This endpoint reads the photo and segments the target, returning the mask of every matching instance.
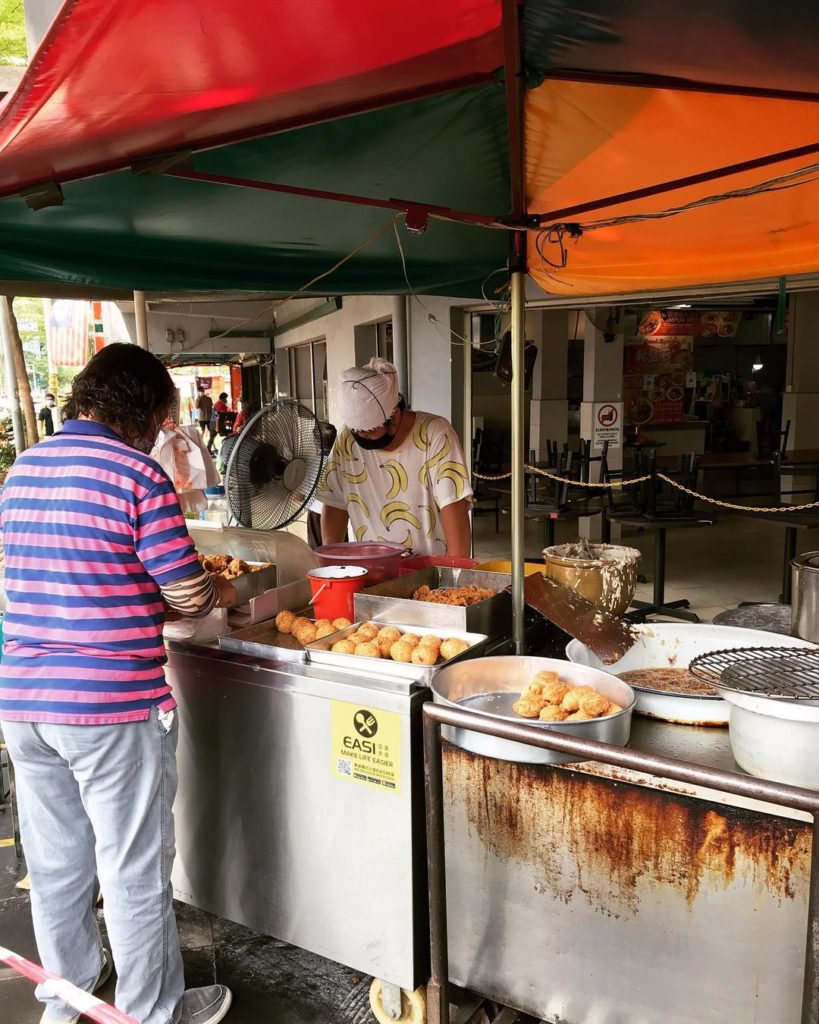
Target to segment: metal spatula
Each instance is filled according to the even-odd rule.
[[[612,664],[620,660],[631,648],[637,640],[629,625],[624,621],[600,609],[576,593],[541,574],[537,573],[526,577],[524,584],[524,599],[526,604],[585,645],[605,664]]]

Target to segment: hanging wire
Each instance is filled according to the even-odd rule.
[[[535,244],[543,273],[554,280],[558,280],[557,274],[550,272],[564,270],[568,263],[567,235],[575,242],[586,233],[603,229],[637,223],[665,219],[711,205],[800,187],[819,180],[819,163],[814,163],[805,167],[767,179],[754,185],[735,189],[703,197],[690,202],[656,211],[631,214],[584,222],[557,222],[541,229],[536,235]],[[555,255],[553,247],[557,247],[556,259],[550,257]],[[549,254],[547,246],[552,247]]]
[[[470,340],[447,325],[442,324],[439,317],[428,308],[418,295],[411,284],[409,279],[405,255],[400,236],[398,222],[402,215],[398,215],[392,222],[402,267],[404,279],[409,293],[424,311],[428,320],[443,339],[454,345],[458,344],[472,346]],[[455,337],[459,341],[453,341],[451,336]]]
[[[356,255],[371,245],[384,235],[403,215],[399,213],[389,219],[374,233],[346,254],[327,270],[319,274],[298,289],[282,299],[270,304],[254,316],[244,320],[223,332],[210,338],[213,341],[223,338],[240,328],[250,326],[280,309],[286,304],[296,298],[314,285],[332,274]]]

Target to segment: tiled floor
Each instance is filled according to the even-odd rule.
[[[372,1021],[367,1000],[370,978],[231,923],[185,907],[179,907],[178,918],[189,986],[220,980],[234,990],[235,1002],[229,1017],[230,1024],[361,1024]],[[784,528],[754,520],[723,518],[710,528],[669,534],[667,554],[667,599],[686,597],[703,620],[742,601],[776,601],[780,590],[784,536]],[[10,847],[0,847],[0,943],[27,957],[37,959],[30,918],[28,896],[13,887],[21,870]],[[33,996],[33,984],[0,965],[0,1023],[5,1024],[37,1024],[41,1008]],[[501,517],[501,533],[495,534],[492,516],[479,517],[476,528],[476,549],[479,559],[509,559],[509,517]],[[638,597],[650,599],[653,568],[653,535],[629,532],[622,542],[638,547],[645,554],[641,568],[650,581],[638,588]],[[538,561],[542,544],[541,528],[531,523],[527,525],[527,557]],[[558,523],[557,542],[572,540],[576,535],[575,524]],[[0,839],[11,835],[8,814],[0,812]],[[100,995],[112,1002],[114,983],[112,979]],[[819,547],[819,532],[813,542],[808,534],[801,548]]]
[[[784,527],[754,519],[725,516],[717,519],[713,526],[700,529],[667,530],[666,600],[686,598],[703,621],[708,621],[720,611],[737,606],[741,601],[772,602],[778,601],[781,588],[785,535]],[[484,514],[476,520],[475,537],[476,557],[482,560],[510,559],[509,517],[501,516],[500,533],[494,534],[494,517]],[[639,548],[643,555],[640,570],[649,583],[638,586],[636,598],[651,601],[653,576],[654,538],[651,532],[624,531],[620,543]],[[528,560],[541,561],[543,534],[540,524],[526,523],[526,555]],[[577,523],[557,522],[556,543],[567,542],[577,538]],[[819,530],[813,533],[799,535],[799,550],[819,550]]]

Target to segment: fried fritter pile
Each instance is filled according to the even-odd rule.
[[[274,563],[250,564],[241,559],[235,558],[229,553],[206,556],[198,553],[198,559],[203,569],[211,575],[219,575],[228,580],[235,579],[248,573],[255,572],[271,567]]]
[[[543,671],[536,674],[521,694],[520,698],[513,706],[514,711],[523,717],[547,722],[586,721],[615,714],[623,709],[589,686],[573,686],[561,680],[557,672]]]

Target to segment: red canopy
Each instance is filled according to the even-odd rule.
[[[174,0],[173,4],[135,0],[66,0],[36,55],[21,86],[0,111],[0,196],[50,176],[65,181],[89,172],[128,166],[134,156],[246,138],[486,80],[502,63],[499,0],[256,0],[230,5],[221,0]]]

